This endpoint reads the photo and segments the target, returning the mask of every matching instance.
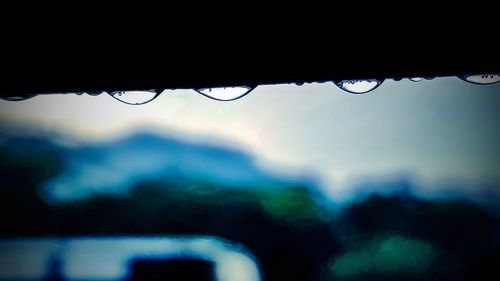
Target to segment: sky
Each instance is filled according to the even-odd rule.
[[[38,96],[24,101],[0,101],[0,123],[32,125],[43,130],[61,132],[81,141],[94,142],[118,138],[144,128],[166,135],[193,141],[215,143],[241,149],[255,156],[259,164],[271,170],[294,170],[307,171],[316,176],[325,192],[334,199],[349,194],[349,187],[361,178],[377,177],[407,173],[424,182],[435,183],[451,179],[475,183],[487,181],[500,184],[500,83],[489,85],[475,85],[451,76],[415,82],[404,79],[400,81],[386,80],[372,92],[360,95],[350,94],[340,89],[332,83],[262,85],[240,99],[228,102],[212,100],[191,90],[167,90],[154,100],[144,105],[130,105],[122,103],[107,94],[96,96],[68,94]]]

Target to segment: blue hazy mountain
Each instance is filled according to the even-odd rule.
[[[205,182],[223,187],[240,188],[275,188],[295,186],[307,187],[318,196],[321,188],[311,175],[283,169],[270,171],[266,166],[259,166],[254,156],[240,149],[230,147],[222,141],[214,143],[190,142],[170,136],[162,136],[149,132],[138,132],[113,141],[63,145],[68,136],[53,134],[31,128],[16,131],[1,128],[0,143],[3,155],[7,151],[25,159],[36,159],[38,165],[49,166],[54,160],[42,151],[55,151],[62,160],[62,170],[43,185],[43,193],[47,199],[56,201],[81,198],[98,193],[111,194],[124,194],[131,188],[142,181],[155,180],[179,181],[188,183]],[[333,202],[339,206],[362,200],[373,194],[406,196],[438,200],[464,199],[485,205],[498,205],[500,198],[500,189],[497,184],[489,184],[474,186],[459,180],[442,182],[436,186],[422,186],[417,177],[409,171],[388,176],[378,175],[374,177],[359,177],[356,183],[349,187],[349,193],[339,198],[333,198],[331,203],[326,197],[316,196],[328,205]]]
[[[71,147],[67,147],[53,143],[62,156],[64,165],[63,172],[48,181],[44,187],[45,194],[53,201],[82,198],[96,193],[119,194],[124,193],[140,181],[161,179],[209,182],[214,184],[239,188],[256,187],[274,188],[295,185],[311,185],[312,179],[299,175],[294,175],[285,171],[281,174],[272,173],[257,165],[254,157],[242,151],[227,147],[222,143],[218,145],[188,142],[173,138],[155,135],[151,133],[138,133],[111,142],[87,144]],[[47,140],[39,137],[37,141],[31,141],[29,145],[33,147],[39,144],[47,145]],[[23,142],[18,139],[13,146],[19,145]]]

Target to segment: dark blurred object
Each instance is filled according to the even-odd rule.
[[[46,279],[43,280],[45,281],[61,281],[65,279],[62,276],[62,265],[61,261],[57,258],[52,258],[49,263],[48,268],[48,273]]]
[[[140,259],[132,262],[130,270],[131,274],[129,281],[149,280],[153,281],[154,280],[162,281],[166,280],[171,281],[184,281],[188,280],[197,281],[215,281],[214,263],[208,261],[197,259]]]

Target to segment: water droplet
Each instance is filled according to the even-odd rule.
[[[500,82],[500,74],[483,74],[481,75],[473,75],[459,76],[459,78],[467,82],[473,83],[475,84],[486,85],[495,83]]]
[[[25,96],[14,96],[0,97],[3,99],[9,101],[21,101],[29,99],[37,95],[27,95]]]
[[[383,82],[375,79],[370,79],[366,80],[344,80],[337,83],[336,84],[338,87],[348,92],[356,94],[360,94],[367,93],[373,90],[379,86],[379,85]]]
[[[154,90],[145,90],[137,91],[133,90],[135,91],[115,91],[110,93],[111,96],[120,101],[127,104],[134,105],[140,105],[145,104],[151,101],[156,98],[159,94]]]
[[[209,88],[195,89],[195,91],[205,96],[216,100],[223,101],[230,101],[235,100],[242,97],[246,95],[254,89],[254,87],[244,86],[239,87],[227,87]]]
[[[105,92],[101,91],[89,91],[91,92],[87,92],[85,93],[91,96],[97,96]]]
[[[411,77],[413,78],[409,78],[409,80],[415,82],[419,82],[423,80],[425,78],[421,77]]]

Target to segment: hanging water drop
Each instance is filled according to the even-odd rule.
[[[25,96],[12,96],[0,97],[3,99],[9,101],[21,101],[29,99],[37,95],[27,95]]]
[[[413,78],[409,78],[409,80],[415,82],[419,82],[423,80],[425,78],[421,77],[411,77]]]
[[[85,93],[88,95],[93,96],[97,96],[105,92],[99,91],[90,91]]]
[[[366,80],[343,80],[335,84],[338,86],[338,87],[348,92],[356,94],[362,94],[367,93],[373,90],[379,86],[379,85],[383,82],[375,79],[370,79]]]
[[[467,82],[483,85],[493,84],[499,82],[500,80],[500,74],[484,74],[480,75],[473,75],[459,76],[459,78]]]
[[[116,99],[124,103],[132,105],[140,105],[145,104],[151,101],[156,98],[159,94],[154,90],[144,90],[142,91],[115,91],[110,93],[111,96]]]
[[[242,97],[246,95],[254,89],[254,87],[244,86],[239,87],[225,87],[211,88],[207,88],[195,89],[195,91],[205,96],[216,100],[223,101],[230,101],[235,100]]]

